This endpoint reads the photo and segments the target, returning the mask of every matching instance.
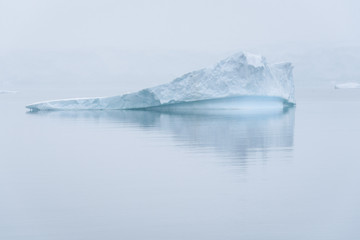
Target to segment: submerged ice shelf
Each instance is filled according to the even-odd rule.
[[[221,61],[212,67],[199,70],[188,73],[176,79],[169,83],[146,89],[133,93],[110,97],[82,98],[58,100],[35,103],[27,106],[26,107],[33,111],[46,110],[109,110],[132,109],[140,109],[194,102],[198,103],[202,101],[218,100],[224,104],[220,106],[227,107],[226,100],[240,97],[249,96],[262,99],[263,103],[271,99],[280,99],[283,104],[295,104],[294,89],[294,84],[292,74],[292,67],[291,63],[286,63],[268,64],[265,58],[254,54],[240,52]],[[211,105],[206,104],[206,107],[211,108]],[[236,108],[236,105],[232,105],[231,108]],[[258,104],[262,101],[256,101]]]

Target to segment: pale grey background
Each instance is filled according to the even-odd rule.
[[[355,81],[360,79],[360,71],[357,64],[360,60],[360,28],[358,28],[360,7],[359,1],[312,1],[308,0],[296,1],[243,1],[133,1],[55,0],[51,1],[41,0],[0,0],[0,88],[21,88],[26,84],[33,86],[41,85],[50,88],[61,85],[71,86],[80,90],[76,93],[81,95],[86,85],[94,83],[110,84],[112,87],[103,91],[99,90],[99,94],[116,94],[140,89],[169,81],[187,72],[211,65],[222,58],[240,50],[250,51],[264,55],[271,61],[292,61],[295,66],[295,80],[298,87],[319,86],[330,86],[337,82]]]
[[[17,94],[0,94],[0,239],[12,240],[115,239],[195,239],[230,239],[319,240],[360,239],[360,194],[359,181],[360,89],[340,90],[332,89],[335,82],[360,81],[359,3],[355,1],[118,1],[0,0],[0,90],[17,90]],[[25,105],[36,101],[69,97],[113,95],[167,82],[184,73],[210,65],[240,49],[263,54],[271,61],[293,61],[297,103],[295,108],[264,115],[229,115],[217,112],[178,114],[137,111],[26,112]]]

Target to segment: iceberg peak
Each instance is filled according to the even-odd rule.
[[[235,54],[220,62],[221,63],[231,63],[238,64],[240,63],[250,65],[254,67],[264,67],[264,65],[266,61],[264,57],[260,55],[252,54],[254,53],[244,52],[239,52]]]
[[[146,89],[133,93],[111,97],[80,99],[57,100],[32,104],[27,106],[30,110],[80,110],[103,109],[133,109],[146,108],[177,103],[229,98],[245,96],[266,97],[275,97],[283,99],[287,103],[295,104],[294,89],[294,84],[292,74],[293,67],[291,63],[268,64],[265,58],[259,55],[243,52],[239,52],[219,62],[212,67],[206,68],[188,73],[176,79],[169,83]]]

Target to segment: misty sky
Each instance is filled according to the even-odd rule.
[[[273,0],[269,1],[249,0],[196,1],[192,0],[173,1],[93,0],[0,0],[0,88],[20,88],[11,86],[18,82],[21,86],[26,83],[38,88],[46,83],[53,87],[54,83],[78,84],[79,88],[90,82],[103,84],[108,81],[111,91],[104,94],[116,94],[121,90],[132,91],[167,82],[188,72],[211,65],[235,52],[243,50],[263,55],[270,61],[290,61],[295,65],[294,78],[297,86],[312,85],[316,82],[331,84],[335,81],[357,81],[360,77],[359,63],[360,59],[360,14],[360,1],[338,0],[309,0],[289,1]],[[335,45],[348,48],[335,49]]]
[[[105,47],[114,47],[124,49],[150,49],[219,50],[237,49],[242,46],[294,42],[359,42],[360,38],[359,18],[360,6],[359,1],[333,0],[302,0],[296,1],[274,0],[270,1],[248,0],[196,1],[192,0],[172,1],[156,1],[81,0],[0,0],[0,46],[2,50],[24,49],[31,48],[51,49]]]

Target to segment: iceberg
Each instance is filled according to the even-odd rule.
[[[18,93],[16,91],[4,90],[0,90],[0,94],[13,94]]]
[[[354,82],[349,82],[345,83],[337,84],[335,86],[335,89],[349,89],[360,88],[360,83]]]
[[[222,102],[227,99],[241,98],[248,97],[260,98],[266,101],[274,98],[278,100],[280,99],[283,104],[295,105],[294,85],[292,73],[293,65],[287,62],[272,64],[268,64],[264,57],[250,53],[240,52],[225,59],[210,67],[188,73],[176,79],[169,83],[150,88],[144,89],[138,92],[110,97],[82,98],[56,100],[36,103],[26,106],[30,111],[49,110],[112,110],[135,109],[143,109],[178,104],[182,104],[191,102],[214,101],[219,100]],[[231,108],[237,107],[232,104]],[[225,102],[222,106],[226,106]]]

